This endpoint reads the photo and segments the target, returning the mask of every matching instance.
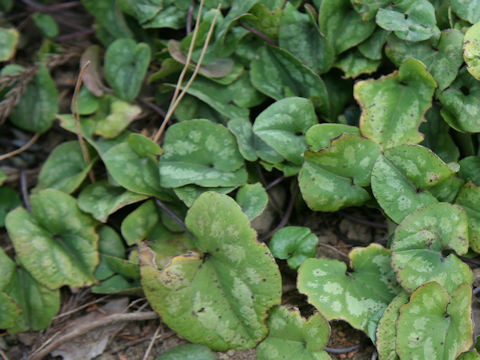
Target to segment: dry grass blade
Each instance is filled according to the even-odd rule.
[[[197,21],[192,39],[190,46],[189,52],[187,55],[187,60],[177,83],[174,94],[166,115],[160,127],[157,132],[153,138],[153,142],[158,142],[160,139],[170,118],[173,114],[175,110],[179,103],[186,93],[188,89],[191,85],[195,79],[198,73],[202,63],[212,35],[216,22],[218,15],[220,12],[221,5],[219,4],[216,10],[216,12],[211,24],[204,44],[198,61],[196,65],[193,73],[186,85],[177,97],[178,92],[179,93],[181,85],[183,81],[183,77],[187,70],[191,59],[191,54],[193,51],[194,37],[200,22],[200,16],[197,17]]]
[[[147,360],[152,349],[159,332],[160,332],[162,325],[160,324],[155,331],[155,332],[143,357],[143,360]]]

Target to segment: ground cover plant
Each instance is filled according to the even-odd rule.
[[[80,334],[109,323],[161,318],[162,326],[183,341],[179,346],[153,353],[150,345],[138,359],[220,359],[232,350],[250,350],[248,359],[480,359],[475,346],[479,323],[477,299],[480,243],[480,1],[434,0],[371,1],[367,0],[204,0],[0,1],[0,162],[0,355],[7,360],[11,343],[32,331],[39,338],[21,350],[33,360],[55,355],[69,358],[61,346]],[[128,297],[131,304],[113,318],[107,316],[66,334],[60,329],[72,303],[83,309],[106,298]],[[339,232],[344,219],[363,224],[371,234],[365,241],[355,240],[356,231]],[[93,358],[104,353],[106,342],[100,350],[83,358]],[[131,307],[146,298],[145,304],[134,313]]]

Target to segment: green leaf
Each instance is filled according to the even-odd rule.
[[[354,96],[362,108],[362,113],[360,121],[360,129],[362,134],[387,148],[407,143],[414,144],[419,143],[423,139],[417,129],[426,111],[430,106],[435,86],[435,82],[422,63],[414,59],[407,59],[400,67],[399,71],[376,80],[368,80],[357,82],[354,87]]]
[[[471,318],[471,302],[472,292],[469,284],[464,284],[458,287],[450,296],[438,283],[432,282],[423,285],[411,295],[409,303],[404,305],[400,309],[400,315],[397,322],[397,352],[402,359],[412,359],[416,358],[429,359],[454,359],[461,353],[469,350],[472,345],[473,326]]]
[[[445,255],[446,250],[451,250],[461,256],[468,251],[468,221],[466,212],[459,206],[443,203],[436,203],[424,207],[413,212],[403,220],[396,229],[392,246],[392,265],[397,275],[397,279],[405,290],[412,292],[421,285],[430,281],[436,281],[450,293],[464,282],[472,283],[472,273],[468,266],[464,263],[454,254]]]
[[[288,226],[276,231],[270,241],[269,246],[273,255],[277,258],[287,260],[289,267],[296,270],[306,259],[315,257],[318,244],[318,239],[316,235],[312,233],[309,228],[300,226]]]
[[[0,186],[4,184],[3,183],[7,180],[8,177],[6,173],[1,170],[0,171]]]
[[[204,345],[196,344],[182,344],[174,347],[158,356],[155,360],[177,360],[181,359],[186,360],[213,360],[217,359],[216,355],[209,348]]]
[[[164,154],[160,159],[159,167],[160,183],[163,187],[178,187],[188,184],[195,184],[206,187],[243,185],[246,181],[246,172],[243,166],[243,159],[239,152],[233,135],[223,126],[204,119],[196,119],[194,120],[186,121],[170,126],[165,134],[164,143]]]
[[[296,58],[288,52],[282,49],[271,46],[265,46],[260,49],[257,59],[251,63],[251,80],[253,85],[261,92],[277,100],[290,96],[308,97],[323,114],[328,114],[328,95],[324,84],[321,78],[310,69],[305,66]]]
[[[34,132],[43,133],[50,128],[57,113],[59,104],[58,97],[58,93],[54,81],[50,76],[46,65],[40,65],[34,78],[27,86],[26,90],[10,117],[10,121],[15,125],[25,130]]]
[[[138,117],[142,111],[140,107],[136,105],[132,105],[127,102],[113,100],[110,105],[110,113],[106,116],[99,119],[96,124],[95,134],[99,135],[105,138],[115,138],[128,127],[128,125]]]
[[[311,102],[307,99],[295,97],[290,97],[276,102],[263,111],[255,120],[253,127],[253,132],[277,152],[282,155],[285,159],[295,164],[303,164],[303,153],[307,148],[304,136],[305,132],[312,126],[318,123],[314,108]]]
[[[320,9],[319,19],[320,29],[327,39],[334,47],[337,54],[341,53],[351,48],[367,39],[372,34],[376,27],[374,21],[364,21],[361,16],[353,8],[350,0],[323,0]]]
[[[451,86],[440,94],[439,99],[443,107],[441,111],[441,115],[446,122],[457,131],[464,132],[480,132],[480,125],[478,118],[480,115],[480,83],[474,78],[464,68],[459,71],[458,76]]]
[[[362,20],[369,20],[374,19],[376,14],[379,9],[389,4],[391,2],[388,0],[352,0],[352,4],[354,8],[358,13],[362,15]]]
[[[324,360],[331,359],[329,355],[324,351],[324,347],[327,345],[330,332],[330,327],[328,323],[321,314],[316,313],[307,320],[303,319],[298,310],[289,311],[285,308],[280,306],[276,306],[269,312],[269,316],[267,320],[267,325],[269,329],[269,335],[258,346],[256,350],[256,356],[258,360],[284,360],[291,359],[314,360]]]
[[[37,331],[45,329],[50,323],[52,319],[60,309],[60,290],[51,290],[41,284],[34,279],[31,274],[22,267],[20,265],[13,274],[9,282],[3,290],[22,310],[20,316],[16,318],[13,326],[8,328],[8,332],[12,334],[32,330]]]
[[[15,208],[21,205],[22,203],[17,193],[14,189],[10,187],[5,186],[0,188],[0,227],[5,226],[5,218],[8,213]]]
[[[383,210],[394,222],[399,223],[409,214],[416,209],[429,204],[437,202],[437,201],[430,192],[421,190],[410,180],[388,159],[381,155],[377,160],[372,171],[371,182],[373,194]]]
[[[236,202],[241,206],[242,210],[247,216],[251,220],[262,214],[266,207],[268,203],[268,195],[261,183],[257,183],[253,184],[246,184],[239,188],[236,195]]]
[[[201,195],[189,210],[185,221],[188,228],[195,235],[194,243],[199,252],[194,252],[174,258],[162,271],[158,271],[153,263],[153,253],[144,246],[139,253],[141,266],[142,284],[146,295],[154,309],[161,314],[163,320],[170,328],[189,341],[205,344],[212,349],[219,351],[230,349],[247,349],[252,347],[267,334],[267,330],[263,322],[269,307],[280,303],[281,289],[281,280],[279,271],[266,245],[256,242],[256,234],[250,226],[249,221],[235,201],[227,196],[210,191]]]
[[[163,154],[163,151],[159,145],[151,140],[147,137],[143,135],[134,133],[129,136],[128,141],[130,146],[138,155],[142,157],[146,157],[150,155],[159,155]]]
[[[480,188],[471,182],[467,182],[460,191],[454,203],[462,206],[467,214],[468,218],[469,246],[476,252],[480,252]]]
[[[422,62],[426,67],[437,83],[439,90],[443,90],[449,86],[456,78],[458,70],[463,63],[462,53],[463,35],[461,31],[454,29],[448,29],[441,32],[440,39],[436,41],[426,41],[413,43],[410,41],[401,40],[394,36],[389,37],[385,52],[388,57],[395,65],[399,66],[408,58],[412,57]]]
[[[358,46],[359,52],[365,57],[372,60],[382,60],[382,51],[385,43],[390,33],[390,32],[384,30],[378,27],[373,34],[366,40]]]
[[[437,34],[439,30],[436,26],[435,9],[429,1],[425,0],[405,0],[396,2],[387,8],[379,9],[376,15],[376,23],[382,28],[389,31],[393,31],[398,38],[412,42],[426,40]]]
[[[324,124],[315,125],[309,128],[305,135],[306,142],[310,151],[315,152],[327,148],[331,145],[332,140],[339,137],[344,133],[361,135],[358,127],[341,124]]]
[[[78,205],[81,210],[91,214],[96,219],[102,222],[106,222],[109,216],[109,215],[126,206],[143,200],[148,196],[131,192],[121,187],[115,186],[110,184],[106,181],[98,181],[95,183],[89,185],[82,190],[78,197]]]
[[[0,61],[8,61],[14,56],[19,38],[19,34],[17,30],[13,28],[11,29],[0,28]]]
[[[230,120],[227,124],[228,128],[232,133],[235,137],[237,142],[239,151],[244,158],[248,161],[252,162],[257,160],[257,155],[255,147],[255,139],[252,128],[252,125],[249,119],[245,118],[237,118]]]
[[[479,59],[480,55],[480,16],[478,22],[474,25],[468,29],[463,40],[463,57],[467,65],[466,68],[468,71],[475,79],[480,80],[480,63]],[[480,7],[480,2],[476,1],[478,6]]]
[[[59,32],[58,26],[56,21],[55,20],[51,15],[40,13],[36,12],[38,13],[32,14],[32,18],[36,26],[40,29],[44,36],[48,37],[49,38],[53,38],[57,36]]]
[[[480,21],[480,0],[451,0],[451,7],[454,12],[461,18],[468,21],[473,24],[474,24]]]
[[[409,296],[408,292],[402,291],[390,303],[385,310],[378,324],[376,332],[376,348],[380,359],[398,360],[399,359],[396,353],[396,324],[399,314],[400,307],[408,302]]]
[[[80,186],[95,163],[94,159],[87,167],[79,141],[68,141],[59,145],[52,151],[41,169],[38,179],[38,184],[35,189],[36,191],[48,188],[53,188],[59,190],[68,194],[72,193]]]
[[[217,192],[221,194],[228,194],[237,188],[237,186],[231,187],[201,187],[196,185],[190,184],[174,189],[175,194],[187,207],[191,207],[193,203],[199,196],[205,192],[209,191],[213,191]]]
[[[308,295],[308,301],[318,309],[328,320],[341,319],[349,322],[352,326],[365,332],[374,340],[379,316],[401,289],[396,282],[395,275],[390,264],[390,251],[377,244],[372,244],[366,248],[357,248],[350,252],[350,267],[352,271],[347,273],[347,267],[345,263],[336,260],[326,259],[308,259],[304,261],[299,270],[298,285],[299,292]]]
[[[476,349],[474,348],[473,350],[462,354],[460,357],[457,358],[460,360],[478,360],[480,359],[480,355]]]
[[[369,186],[372,168],[381,151],[380,147],[372,141],[355,134],[345,133],[332,141],[330,146],[317,152],[305,151],[305,162],[299,175],[299,184],[302,195],[308,206],[314,211],[335,211],[343,207],[361,205],[370,198],[369,193],[362,187]],[[329,136],[328,132],[325,137]]]
[[[95,221],[78,209],[75,199],[66,194],[54,189],[46,189],[39,192],[31,197],[32,216],[24,208],[17,208],[8,214],[6,220],[6,226],[15,248],[19,261],[36,280],[51,289],[56,289],[67,284],[73,288],[94,284],[95,280],[93,272],[99,261],[97,250],[98,236],[95,232]]]
[[[143,157],[138,155],[127,142],[122,142],[110,148],[102,155],[102,159],[109,173],[118,184],[131,191],[136,193],[158,197],[163,200],[169,200],[173,196],[170,192],[160,186],[160,180],[158,172],[158,165],[156,160],[150,156]]]
[[[153,19],[143,25],[143,27],[147,29],[166,28],[170,28],[178,30],[185,27],[185,20],[188,16],[188,12],[180,9],[176,6],[172,5],[168,5],[163,8]]]
[[[151,52],[148,45],[144,43],[137,44],[134,40],[125,38],[114,41],[107,49],[105,56],[105,65],[104,67],[106,80],[118,96],[124,100],[131,101],[137,97],[140,91],[142,83],[147,71],[150,60]]]
[[[6,294],[0,291],[0,329],[5,329],[14,327],[16,319],[20,316],[22,310],[14,300]]]
[[[81,0],[82,4],[90,14],[94,16],[101,27],[105,29],[109,36],[115,38],[127,38],[132,37],[132,33],[126,24],[125,19],[120,9],[116,0],[104,0],[100,1],[94,0]]]
[[[335,62],[335,66],[343,71],[345,75],[345,78],[354,78],[362,74],[369,74],[375,72],[380,64],[380,61],[370,59],[362,55],[358,49],[354,49],[349,51],[342,55],[342,57]]]
[[[303,64],[307,66],[318,74],[326,73],[332,66],[334,59],[334,50],[332,46],[320,32],[318,28],[310,20],[308,15],[299,12],[288,2],[282,14],[279,30],[279,43],[280,47],[295,55]]]
[[[480,164],[480,156],[468,156],[463,158],[463,159],[459,161],[460,169],[458,174],[461,178],[467,182],[471,181],[477,185],[480,185],[480,175],[478,171]]]
[[[98,110],[100,102],[96,95],[95,95],[84,85],[80,90],[78,94],[78,111],[79,115],[90,115],[94,113]],[[84,72],[84,80],[86,76]]]

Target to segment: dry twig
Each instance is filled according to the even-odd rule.
[[[0,156],[0,161],[2,161],[19,154],[25,151],[37,141],[40,136],[39,132],[38,134],[37,132],[26,144],[19,148],[11,152],[1,155]]]

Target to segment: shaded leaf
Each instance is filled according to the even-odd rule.
[[[342,57],[335,62],[335,67],[341,69],[344,73],[345,78],[354,78],[362,74],[369,74],[375,72],[380,64],[380,61],[370,59],[362,55],[358,50],[359,49],[354,49],[345,53]]]
[[[187,360],[213,360],[217,359],[216,355],[209,348],[204,345],[196,344],[183,344],[174,347],[163,353],[156,358],[156,360],[176,360],[180,359]]]
[[[155,310],[161,314],[163,320],[169,327],[188,340],[206,345],[215,350],[240,349],[252,348],[268,332],[263,322],[268,308],[280,302],[281,282],[279,271],[267,247],[255,241],[256,235],[250,226],[248,218],[242,213],[240,208],[230,197],[212,192],[206,192],[199,197],[188,212],[185,223],[195,237],[194,244],[201,253],[191,253],[174,258],[169,265],[159,272],[153,264],[153,254],[148,248],[142,247],[139,254],[141,265],[142,284],[146,295]]]
[[[349,49],[367,39],[372,34],[376,27],[374,21],[364,21],[361,16],[353,8],[350,0],[323,0],[320,8],[319,19],[320,28],[322,32],[334,47],[337,54]]]
[[[197,185],[190,184],[181,187],[175,188],[174,191],[177,196],[187,207],[191,207],[195,200],[203,193],[209,191],[213,191],[217,192],[221,194],[227,194],[231,192],[237,188],[237,186],[229,187],[201,187]]]
[[[0,28],[0,61],[8,61],[14,56],[19,38],[19,34],[17,30],[13,28],[12,29]]]
[[[426,110],[430,107],[434,89],[436,85],[435,82],[422,63],[414,59],[407,59],[400,67],[399,71],[383,77],[377,80],[368,80],[357,82],[354,87],[354,96],[362,108],[362,113],[360,121],[360,128],[362,135],[370,138],[386,148],[408,143],[418,143],[423,139],[417,129],[425,114]]]
[[[468,222],[469,244],[472,249],[477,252],[480,252],[480,188],[471,182],[469,182],[463,186],[458,195],[454,203],[463,207],[468,216]]]
[[[0,188],[0,227],[5,226],[5,218],[8,213],[15,208],[22,205],[20,198],[17,193],[14,189],[10,187],[5,186]]]
[[[461,178],[467,182],[471,181],[477,185],[480,185],[480,174],[478,171],[480,164],[480,156],[468,156],[463,158],[463,159],[459,161],[460,169],[458,174]]]
[[[100,74],[101,74],[100,55],[100,45],[91,45],[84,51],[81,57],[80,62],[80,66],[83,68],[87,62],[90,62],[88,66],[84,71],[82,80],[84,84],[88,89],[93,94],[98,97],[102,96],[104,94],[105,86],[102,81]]]
[[[106,51],[104,65],[105,77],[108,83],[119,97],[127,101],[133,101],[138,95],[150,61],[151,52],[149,46],[143,42],[138,44],[132,39],[127,39],[119,39],[110,44]]]
[[[390,251],[377,244],[372,244],[366,248],[357,248],[349,253],[352,271],[347,273],[347,266],[343,262],[327,259],[308,259],[304,261],[299,270],[298,287],[299,291],[308,296],[308,301],[318,309],[328,320],[341,319],[349,322],[352,326],[365,332],[374,340],[379,316],[401,289],[396,282],[395,275],[390,265]]]
[[[98,181],[95,183],[89,185],[82,190],[78,197],[78,205],[81,210],[91,214],[93,217],[102,222],[106,222],[109,216],[110,215],[123,207],[137,202],[146,199],[146,195],[139,194],[128,191],[121,187],[115,186],[110,184],[106,181]]]
[[[159,167],[160,183],[163,187],[178,187],[188,184],[196,184],[202,186],[232,186],[244,184],[246,180],[246,172],[243,166],[243,159],[239,152],[233,135],[223,126],[204,119],[196,119],[179,123],[169,127],[164,137],[164,154],[160,159]]]
[[[20,316],[22,310],[14,300],[6,294],[0,291],[0,329],[5,329],[14,327],[16,319]]]
[[[382,60],[382,51],[385,44],[390,33],[390,32],[384,30],[378,27],[373,34],[369,38],[363,42],[357,47],[360,53],[365,57],[372,60]],[[355,8],[355,2],[354,5]]]
[[[108,33],[112,38],[128,38],[132,37],[132,33],[126,24],[125,19],[116,0],[104,0],[100,1],[94,0],[81,0],[82,4],[90,14],[92,14],[101,25]]]
[[[248,161],[252,161],[252,162],[257,160],[257,155],[255,147],[255,140],[250,120],[245,118],[236,118],[231,120],[227,124],[228,128],[232,133],[235,137],[238,145],[238,148],[242,156]]]
[[[312,233],[310,229],[306,227],[296,226],[287,226],[277,231],[270,240],[269,245],[273,255],[277,258],[287,260],[289,267],[296,270],[306,259],[315,257],[318,244],[318,239],[316,235]]]
[[[459,206],[443,203],[436,203],[424,207],[413,212],[403,220],[396,229],[392,246],[392,265],[397,274],[397,279],[405,290],[412,292],[421,285],[431,281],[436,281],[450,293],[464,282],[472,283],[472,273],[468,266],[459,259],[453,252],[462,255],[468,251],[468,221],[466,212]],[[449,256],[444,253],[448,250],[454,250]]]
[[[330,332],[330,327],[328,323],[321,314],[316,313],[307,320],[303,319],[297,309],[292,311],[280,306],[276,306],[269,312],[269,316],[267,320],[267,325],[269,329],[269,334],[258,346],[256,350],[256,356],[258,360],[279,360],[283,359],[322,360],[331,359],[329,355],[323,350],[327,344]]]
[[[59,32],[58,25],[54,18],[50,15],[37,12],[38,13],[32,14],[32,18],[36,26],[40,29],[44,36],[51,38],[53,38],[57,36]]]
[[[266,207],[268,203],[268,195],[261,183],[257,183],[253,184],[246,184],[239,188],[236,195],[236,202],[241,206],[242,210],[247,216],[251,220],[262,214]]]
[[[95,158],[87,167],[79,141],[68,141],[59,145],[52,151],[41,169],[38,179],[37,191],[48,188],[53,188],[69,194],[73,192],[80,186],[95,163]]]
[[[411,295],[409,303],[404,305],[400,309],[400,315],[397,322],[397,352],[401,358],[412,359],[416,357],[434,359],[454,359],[461,353],[470,349],[472,345],[473,324],[471,318],[471,288],[469,284],[460,285],[450,296],[438,283],[432,282],[423,285]]]
[[[95,280],[93,272],[99,261],[97,250],[98,236],[95,232],[94,228],[96,224],[94,220],[79,210],[73,197],[54,189],[46,189],[39,192],[31,197],[32,216],[24,208],[18,208],[9,213],[6,219],[6,226],[15,248],[19,261],[37,281],[53,290],[67,284],[73,288],[94,284]]]

